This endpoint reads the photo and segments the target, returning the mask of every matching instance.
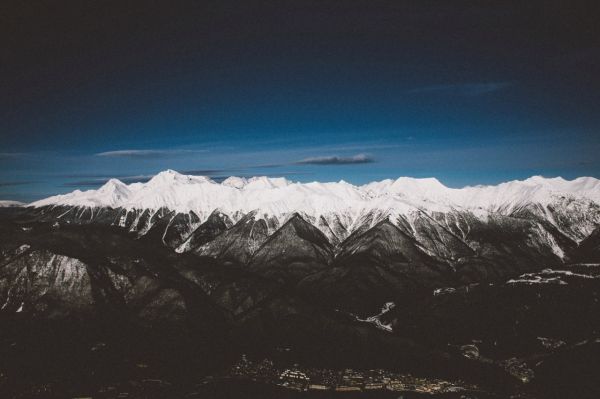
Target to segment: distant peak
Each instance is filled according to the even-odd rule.
[[[104,185],[98,189],[98,192],[102,194],[118,194],[122,195],[129,192],[128,186],[119,180],[114,178],[110,178]]]
[[[180,176],[184,176],[184,175],[176,171],[171,169],[167,169],[156,174],[154,177],[158,177],[175,178]]]
[[[523,181],[524,182],[536,184],[558,183],[563,183],[568,181],[561,177],[545,177],[540,175],[536,175],[528,178]]]
[[[239,189],[244,187],[248,182],[248,181],[245,177],[230,176],[221,183],[222,185]]]
[[[423,178],[419,178],[407,177],[403,176],[395,180],[396,183],[408,183],[434,185],[443,186],[445,187],[437,178],[433,177]]]
[[[522,185],[538,188],[543,188],[554,191],[579,192],[577,191],[593,190],[600,187],[600,180],[593,177],[579,177],[572,180],[567,180],[560,176],[556,177],[547,177],[536,175],[523,180],[515,180],[500,184],[499,186],[505,185],[524,186]]]
[[[104,187],[119,187],[126,186],[125,183],[124,183],[118,179],[114,178],[110,178],[103,186]]]
[[[183,175],[173,170],[169,169],[162,171],[153,176],[150,181],[165,180],[170,180],[175,179]]]
[[[205,176],[185,175],[171,169],[166,170],[161,172],[152,177],[148,183],[151,184],[170,183],[174,182],[179,183],[206,183],[204,182],[214,183],[214,181],[209,178]]]
[[[275,188],[287,186],[291,184],[292,182],[282,177],[276,177],[272,178],[265,176],[259,176],[248,179],[247,187],[252,188]]]
[[[400,177],[391,184],[391,187],[393,191],[405,193],[412,193],[422,195],[440,194],[448,189],[437,179],[432,177],[426,178]]]

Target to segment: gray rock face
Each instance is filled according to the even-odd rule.
[[[591,263],[600,264],[600,227],[594,230],[587,238],[583,240],[574,252],[574,256],[573,257],[575,261],[585,263]]]
[[[1,308],[5,311],[21,312],[26,311],[51,317],[56,312],[76,312],[80,310],[89,310],[93,304],[92,288],[86,265],[77,259],[57,254],[44,250],[26,250],[3,266],[0,282],[0,300],[3,304]]]
[[[209,256],[225,260],[237,261],[244,264],[248,262],[251,257],[268,238],[269,229],[267,221],[263,219],[256,219],[254,213],[250,213],[242,218],[242,219],[229,229],[223,232],[210,241],[194,251],[200,255]]]
[[[318,303],[368,315],[399,296],[413,292],[473,283],[498,281],[578,259],[583,262],[597,260],[594,227],[598,225],[599,212],[593,203],[565,198],[561,201],[543,207],[531,204],[513,209],[510,214],[490,213],[485,217],[461,210],[400,215],[384,210],[371,211],[354,220],[344,215],[330,214],[315,218],[299,213],[289,215],[282,224],[278,219],[254,212],[229,216],[217,210],[203,219],[192,212],[180,213],[168,210],[135,210],[55,206],[20,210],[18,222],[48,230],[36,250],[38,260],[34,266],[51,270],[53,263],[43,259],[56,255],[71,258],[81,281],[81,287],[90,286],[92,301],[96,303],[115,303],[136,304],[151,300],[145,295],[160,297],[161,290],[167,287],[150,261],[155,250],[162,249],[169,255],[160,267],[170,267],[184,259],[216,259],[217,263],[230,262],[265,278],[294,287],[303,295]],[[3,249],[2,256],[6,265],[4,283],[20,281],[18,263],[9,249]],[[78,237],[67,229],[76,226],[84,228],[92,242],[80,242]],[[212,284],[222,285],[194,275],[195,284],[207,293]],[[128,236],[137,250],[122,245],[120,237],[114,241],[115,231]],[[60,249],[69,249],[62,252],[52,249],[45,255],[41,255],[51,242],[62,241]],[[101,258],[89,255],[90,246],[103,249]],[[83,299],[85,290],[75,285],[72,290],[79,292],[77,302],[86,303]],[[244,305],[230,299],[225,299],[231,309]],[[13,250],[30,241],[16,240]],[[141,293],[139,284],[147,289],[146,295]],[[61,282],[56,287],[72,287]],[[48,271],[49,276],[59,273]]]
[[[254,255],[249,265],[250,269],[262,274],[286,281],[296,281],[301,278],[326,268],[333,261],[333,252],[332,247],[327,238],[321,231],[307,222],[299,215],[294,215],[262,245]]]
[[[192,232],[188,236],[184,242],[177,248],[177,252],[186,252],[193,249],[196,249],[213,240],[220,234],[233,225],[231,219],[226,215],[215,210],[207,219],[207,220],[200,225]]]

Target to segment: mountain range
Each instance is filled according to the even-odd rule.
[[[100,224],[120,227],[139,237],[152,238],[180,253],[188,252],[245,264],[267,272],[273,262],[265,257],[277,253],[297,265],[289,271],[301,277],[319,269],[310,266],[310,272],[301,272],[296,260],[309,259],[311,264],[330,265],[329,272],[342,262],[372,264],[396,262],[420,266],[416,270],[429,270],[427,279],[447,280],[451,276],[458,281],[510,273],[509,267],[520,271],[539,263],[554,264],[568,261],[581,242],[590,236],[600,224],[600,181],[590,177],[571,180],[537,177],[490,186],[478,186],[455,189],[446,187],[434,178],[416,179],[404,177],[357,186],[341,181],[337,183],[294,183],[282,178],[255,177],[250,179],[231,177],[219,184],[203,176],[189,176],[168,170],[158,174],[146,183],[125,184],[113,178],[97,190],[78,191],[48,198],[29,204],[29,209],[40,218],[62,224]]]
[[[546,324],[555,317],[537,300],[543,296],[575,295],[575,287],[582,286],[583,298],[595,298],[597,288],[594,265],[600,262],[600,180],[588,177],[571,180],[537,177],[490,186],[447,188],[435,179],[400,178],[357,186],[347,183],[294,183],[282,178],[229,178],[219,184],[202,176],[186,176],[168,169],[144,183],[125,184],[113,178],[98,189],[55,196],[18,207],[0,207],[0,324],[5,326],[5,341],[30,339],[23,348],[35,348],[31,327],[52,342],[74,335],[95,340],[110,341],[119,351],[131,351],[129,358],[155,353],[157,364],[171,368],[184,361],[206,369],[199,359],[218,357],[223,364],[232,353],[279,353],[282,348],[291,348],[296,360],[337,366],[390,367],[422,372],[507,386],[505,378],[523,379],[520,373],[505,367],[510,356],[538,358],[537,347],[521,348],[521,342],[538,342],[513,323],[536,323],[536,328],[570,344],[594,338],[600,323],[593,300],[575,300],[555,306],[581,327],[576,333]],[[483,357],[468,360],[448,348],[476,341]],[[37,351],[7,349],[13,359],[39,355]],[[584,306],[585,322],[575,317],[568,303]],[[497,327],[492,331],[476,324],[479,318]],[[452,324],[461,319],[470,330]],[[530,314],[528,321],[517,315]],[[450,327],[452,334],[440,333]]]

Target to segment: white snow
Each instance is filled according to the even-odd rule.
[[[529,273],[519,276],[519,278],[507,281],[507,284],[519,284],[519,283],[531,285],[532,284],[540,284],[555,283],[561,285],[567,285],[568,283],[562,280],[560,276],[575,277],[586,279],[595,279],[600,277],[596,276],[572,272],[567,270],[553,269],[545,269],[537,273]]]
[[[374,210],[386,217],[422,212],[448,212],[454,209],[468,210],[483,218],[490,212],[510,213],[528,204],[539,204],[543,207],[562,198],[571,198],[600,204],[600,180],[590,177],[583,177],[572,180],[536,176],[520,181],[512,181],[492,186],[469,186],[458,189],[446,187],[435,178],[418,179],[407,177],[401,177],[395,180],[390,179],[358,186],[343,181],[326,183],[315,182],[305,183],[292,182],[284,178],[255,177],[248,179],[241,177],[231,177],[219,184],[207,177],[183,175],[169,169],[158,174],[146,183],[125,184],[113,178],[98,190],[77,191],[51,197],[29,204],[35,207],[58,205],[86,207],[103,207],[157,210],[162,207],[181,212],[193,211],[203,219],[216,209],[230,215],[255,211],[258,216],[267,215],[275,217],[280,220],[292,212],[301,212],[316,220],[322,215],[327,221],[331,215],[343,215],[352,222]]]
[[[548,274],[553,274],[562,275],[566,276],[583,278],[590,279],[599,278],[599,277],[591,275],[576,273],[566,270],[549,269],[545,269],[539,273],[543,275]]]
[[[0,200],[0,207],[21,207],[25,205],[25,203],[17,201],[7,200]]]
[[[451,287],[444,287],[442,288],[438,288],[433,291],[433,295],[436,296],[453,293],[457,290],[456,289]]]
[[[30,249],[30,245],[26,244],[24,244],[17,248],[15,255],[20,255],[26,251]]]
[[[522,276],[518,279],[512,279],[506,282],[509,284],[524,284],[528,285],[537,284],[548,284],[552,283],[560,285],[567,285],[567,283],[562,280],[558,277],[549,277],[545,278],[541,276],[537,275],[528,275],[526,276]]]
[[[380,318],[385,314],[396,307],[394,302],[388,302],[383,305],[381,310],[379,314],[362,319],[354,315],[357,321],[365,322],[373,324],[376,327],[385,331],[392,332],[392,325],[383,323]]]

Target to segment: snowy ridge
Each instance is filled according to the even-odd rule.
[[[7,200],[0,200],[0,207],[21,207],[26,205],[25,203],[17,201]]]
[[[131,209],[155,209],[166,208],[180,212],[194,211],[199,215],[209,215],[215,208],[227,213],[258,211],[256,215],[267,215],[278,217],[294,212],[300,212],[315,218],[326,215],[343,213],[353,219],[372,210],[381,210],[396,214],[407,214],[418,210],[447,212],[456,209],[477,211],[509,213],[532,203],[545,205],[563,197],[600,203],[600,180],[590,177],[582,177],[570,181],[560,178],[545,178],[537,176],[521,181],[512,181],[493,186],[470,186],[459,189],[448,188],[434,178],[419,179],[404,177],[356,186],[343,181],[335,183],[295,183],[283,178],[254,177],[249,179],[236,177],[231,177],[219,184],[207,177],[182,175],[170,169],[158,174],[146,183],[135,183],[127,185],[113,178],[98,190],[77,191],[51,197],[29,204],[35,207],[58,205],[85,207],[105,207]]]
[[[596,202],[600,202],[600,180],[590,177],[582,177],[569,181],[560,177],[552,178],[546,178],[539,176],[534,176],[522,181],[516,180],[493,186],[469,186],[459,189],[448,188],[434,178],[420,179],[401,177],[396,180],[387,180],[367,184],[360,187],[376,197],[387,196],[416,197],[424,201],[431,201],[465,209],[483,209],[489,211],[498,211],[503,210],[509,212],[530,203],[549,204],[556,196],[565,196],[586,199]]]

